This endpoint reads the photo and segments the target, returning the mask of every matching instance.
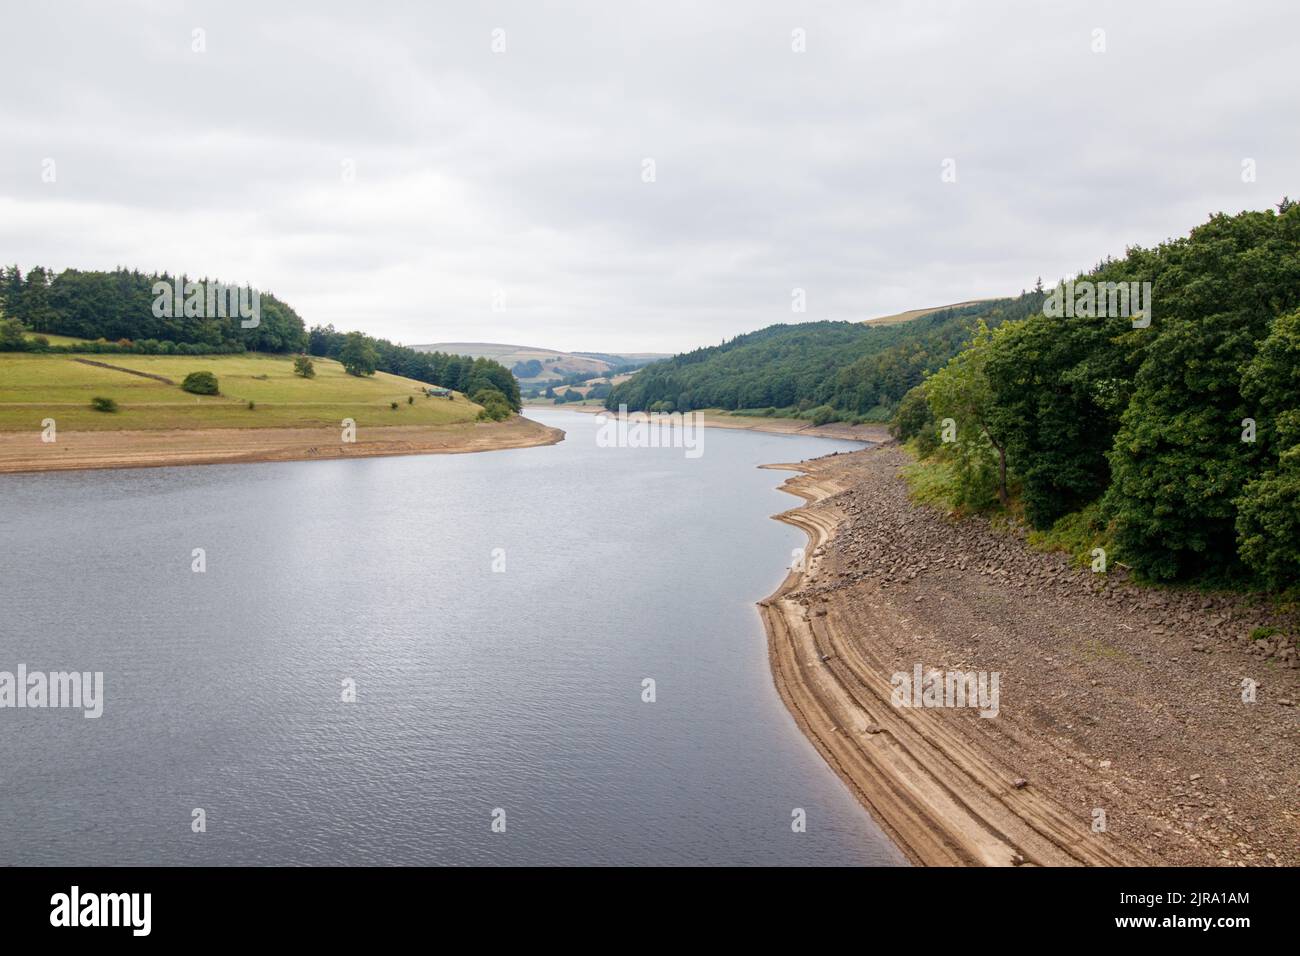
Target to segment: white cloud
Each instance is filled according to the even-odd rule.
[[[498,340],[565,348],[679,351],[792,318],[858,318],[981,295],[1008,293],[1186,230],[1212,211],[1267,207],[1298,186],[1300,134],[1292,122],[1300,56],[1291,3],[1182,4],[737,3],[721,4],[482,4],[445,12],[414,4],[323,3],[291,15],[254,3],[28,5],[8,12],[0,44],[0,77],[9,93],[0,104],[0,261],[61,267],[169,269],[257,283],[293,304],[306,319],[409,341]],[[807,289],[809,312],[791,315],[790,289]],[[1241,183],[1240,161],[1257,159],[1258,182]],[[940,162],[956,159],[958,182],[940,182]],[[40,182],[43,158],[57,160],[57,183]],[[790,51],[793,28],[806,30],[807,53]],[[1091,52],[1093,28],[1106,29],[1107,52]],[[658,181],[641,182],[643,158],[655,158]],[[206,30],[207,52],[191,52],[193,28]],[[491,52],[492,29],[505,29],[506,53]],[[343,182],[343,161],[355,162],[355,182]],[[496,290],[506,293],[505,311],[490,309]]]

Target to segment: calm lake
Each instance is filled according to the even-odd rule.
[[[776,589],[803,534],[768,517],[799,503],[776,488],[788,475],[755,467],[860,447],[852,443],[709,428],[698,459],[677,448],[599,448],[595,415],[545,410],[529,414],[569,433],[558,446],[478,454],[65,473],[0,478],[0,671],[104,671],[104,711],[98,720],[74,710],[0,709],[0,864],[902,864],[898,853],[798,731],[771,683],[757,601]],[[807,831],[791,832],[793,809],[806,810]],[[194,809],[204,810],[207,832],[192,832]],[[191,570],[195,548],[205,549],[206,571]],[[642,701],[645,678],[654,679],[655,702]],[[495,810],[504,810],[505,833],[492,830]]]

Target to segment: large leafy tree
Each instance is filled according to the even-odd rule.
[[[1153,291],[1151,326],[1135,329],[1127,316],[1052,318],[1039,314],[1003,325],[989,338],[980,332],[969,348],[926,382],[925,391],[934,419],[954,418],[959,440],[937,451],[953,465],[966,504],[987,498],[995,464],[1014,477],[1030,522],[1041,528],[1098,500],[1112,537],[1126,561],[1153,579],[1204,577],[1227,579],[1249,576],[1277,587],[1300,582],[1300,235],[1300,208],[1285,200],[1276,210],[1216,216],[1183,238],[1104,262],[1085,277],[1089,282],[1151,282]],[[923,419],[909,404],[898,420],[899,434],[912,433]]]
[[[1161,247],[1165,262],[1158,284],[1153,321],[1159,332],[1142,349],[1131,401],[1123,413],[1111,453],[1112,483],[1104,499],[1104,511],[1128,560],[1151,578],[1165,579],[1202,574],[1225,575],[1238,571],[1236,503],[1249,483],[1264,472],[1266,443],[1242,441],[1242,420],[1251,416],[1254,404],[1242,395],[1241,376],[1276,316],[1300,306],[1300,209],[1285,205],[1280,216],[1270,211],[1215,216],[1185,238]]]
[[[1276,319],[1268,336],[1244,372],[1241,393],[1256,410],[1257,440],[1265,457],[1265,472],[1247,484],[1236,504],[1240,555],[1248,567],[1271,585],[1280,586],[1300,580],[1300,310]]]
[[[993,393],[989,418],[1006,438],[1008,457],[1021,481],[1026,520],[1041,529],[1102,496],[1110,482],[1110,469],[1106,458],[1128,399],[1135,360],[1132,354],[1151,330],[1134,328],[1126,316],[1053,318],[1040,313],[1020,322],[1009,324],[990,353],[986,370]],[[1094,282],[1150,281],[1154,276],[1155,258],[1150,252],[1135,248],[1124,261],[1104,264],[1087,277]]]
[[[366,336],[359,332],[347,333],[346,340],[338,357],[346,372],[355,376],[366,376],[375,374],[379,357],[377,352]]]
[[[18,265],[6,268],[0,266],[0,312],[12,319],[22,320],[23,275]]]
[[[987,373],[987,364],[995,349],[995,342],[1005,335],[1005,327],[993,333],[981,322],[971,342],[925,383],[926,397],[940,433],[939,453],[953,464],[958,480],[958,504],[973,507],[984,507],[995,497],[1004,507],[1009,501],[1009,476],[1006,435],[1003,426],[993,418],[993,395]]]
[[[54,331],[51,327],[55,322],[56,312],[51,303],[50,274],[43,268],[38,266],[30,270],[23,284],[19,319],[29,328],[39,331]]]

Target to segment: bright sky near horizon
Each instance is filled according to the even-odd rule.
[[[1019,290],[1088,268],[1105,256],[1181,234],[1214,212],[1266,208],[1300,192],[1299,49],[1291,0],[1231,3],[685,2],[648,4],[315,2],[292,12],[264,2],[80,2],[13,5],[1,30],[0,262],[23,266],[165,270],[252,284],[284,298],[310,324],[329,323],[409,343],[475,341],[606,351],[681,351],[778,322],[867,317]],[[804,291],[806,312],[791,311],[796,288]]]

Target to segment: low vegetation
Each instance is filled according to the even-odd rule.
[[[182,381],[181,387],[184,391],[199,395],[219,395],[219,384],[217,378],[212,372],[205,370],[200,370],[188,373]]]

